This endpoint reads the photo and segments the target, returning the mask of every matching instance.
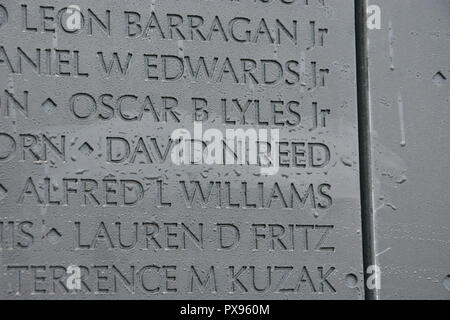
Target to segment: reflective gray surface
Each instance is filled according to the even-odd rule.
[[[0,1],[7,12],[2,17],[0,63],[1,107],[0,230],[2,234],[0,296],[7,299],[99,299],[103,298],[176,299],[328,299],[363,299],[361,226],[356,95],[354,17],[353,0],[322,4],[318,1],[297,1],[293,4],[215,1],[77,1],[82,13],[81,30],[71,33],[70,25],[78,24],[68,1]],[[264,176],[256,165],[175,165],[171,160],[171,134],[180,127],[193,132],[193,118],[207,113],[193,110],[205,104],[208,117],[202,122],[203,132],[209,129],[278,129],[282,143],[279,157],[283,165],[275,175]],[[204,61],[209,70],[195,68]],[[238,111],[248,107],[244,115]]]
[[[382,29],[368,31],[369,51],[370,98],[373,162],[373,173],[376,261],[381,269],[381,288],[378,297],[382,299],[450,299],[449,202],[448,192],[449,186],[449,88],[450,66],[449,62],[450,40],[449,16],[450,4],[447,0],[429,2],[396,0],[379,2],[382,12]],[[374,0],[368,4],[376,4]]]

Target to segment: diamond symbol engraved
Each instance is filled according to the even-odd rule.
[[[41,105],[45,112],[50,113],[55,109],[56,109],[57,105],[51,98],[47,98]]]
[[[432,79],[435,85],[439,86],[439,87],[443,85],[443,82],[447,80],[447,79],[444,74],[440,71],[438,71],[433,77]]]
[[[92,147],[86,142],[80,146],[79,151],[85,155],[88,156],[94,151],[93,147]]]
[[[54,228],[53,228],[49,230],[49,232],[43,237],[47,238],[50,243],[54,245],[55,244],[59,241],[62,236],[61,233]]]

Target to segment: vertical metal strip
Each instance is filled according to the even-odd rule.
[[[373,198],[372,177],[371,165],[372,161],[371,152],[370,116],[369,89],[368,59],[367,36],[367,27],[366,23],[367,19],[367,7],[366,0],[355,0],[355,16],[356,48],[357,78],[357,94],[358,116],[360,171],[360,179],[362,226],[363,251],[365,294],[367,300],[377,300],[377,291],[374,289],[369,289],[366,284],[368,276],[367,271],[368,267],[376,264],[375,250]]]

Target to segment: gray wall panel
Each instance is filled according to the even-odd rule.
[[[8,23],[1,28],[1,43],[13,66],[2,57],[0,85],[2,92],[1,132],[9,134],[2,143],[3,152],[8,153],[11,137],[17,141],[17,153],[1,163],[0,183],[3,187],[0,210],[4,239],[1,254],[1,298],[70,298],[215,299],[224,298],[247,299],[363,299],[361,224],[359,188],[354,25],[353,0],[323,4],[319,1],[296,1],[291,5],[278,2],[173,0],[147,1],[77,1],[86,19],[82,30],[73,34],[66,32],[56,23],[56,32],[43,30],[53,28],[51,17],[73,1],[48,2],[50,1],[0,1],[8,11]],[[173,131],[182,127],[193,132],[193,97],[208,100],[208,118],[203,123],[203,129],[279,129],[281,140],[307,146],[305,153],[297,148],[299,163],[280,168],[278,174],[264,176],[256,165],[174,165],[170,159],[161,162],[153,140],[164,150]],[[147,101],[147,110],[139,121],[125,119],[116,111],[114,118],[106,119],[112,111],[100,101],[103,94],[104,102],[117,107],[116,99],[125,94],[137,96],[138,104],[129,95],[125,101],[124,113],[129,119],[150,96],[156,109],[156,116]],[[116,65],[110,75],[103,73],[102,54],[109,60],[115,51],[124,62],[129,52],[133,54],[128,72],[122,75]],[[209,81],[204,71],[194,80],[186,61],[187,57],[197,62],[201,56],[210,66],[217,56],[217,70]],[[80,291],[64,289],[68,277],[63,270],[71,265],[82,266],[83,277],[88,277]],[[18,46],[35,60],[36,48],[41,48],[43,57],[41,74],[28,62],[18,71]],[[163,96],[178,98],[177,114],[159,118]],[[22,146],[33,142],[30,136],[23,142],[20,134],[36,134],[39,138],[33,148],[38,153],[47,144],[48,157],[38,159]],[[104,33],[91,15],[93,34],[89,36],[89,7],[103,22],[109,9],[111,20],[110,32]],[[136,24],[127,29],[127,21],[136,21],[141,14],[142,29],[149,25],[153,31],[150,39],[133,37]],[[218,248],[220,238],[227,244],[237,238],[229,227],[221,234],[219,224],[232,224],[240,229],[240,242],[232,248]],[[285,31],[279,28],[281,42],[277,45],[277,18],[290,29],[297,22],[297,41],[291,41]],[[189,23],[199,23],[199,15],[204,19],[202,34],[206,39],[210,29],[214,31],[209,41],[193,31],[194,40],[190,40]],[[252,99],[245,126],[231,99],[239,99],[241,105]],[[242,59],[249,59],[247,66],[257,63],[256,82],[242,73]],[[26,90],[29,98],[29,115],[25,116],[5,89],[22,103]],[[314,127],[314,105],[327,117],[326,126]],[[235,25],[242,43],[229,35],[232,17],[248,17]],[[45,48],[54,55],[51,75],[45,75]],[[108,147],[108,138],[126,139],[131,145],[129,154],[116,139],[111,153]],[[64,142],[66,149],[65,160],[41,136],[46,135],[59,149]],[[153,10],[166,34],[163,40],[154,22],[148,24]],[[168,31],[167,23],[179,24],[181,18],[185,41],[175,29]],[[169,79],[179,67],[180,58],[185,65],[184,75],[175,80]],[[271,125],[256,125],[256,105],[260,103],[262,119]],[[98,182],[97,204],[84,190],[93,188]],[[227,99],[228,117],[237,124],[224,123],[223,100]],[[199,238],[203,227],[203,242],[198,246],[182,222]],[[59,58],[70,61],[56,64],[57,49],[71,50]],[[159,226],[158,245],[150,238],[156,222]],[[143,197],[134,205],[125,205],[123,192],[130,202],[137,194]],[[217,21],[213,29],[216,14],[228,36],[225,41]],[[130,248],[125,246],[133,242],[135,227],[138,231],[138,243]],[[279,75],[276,60],[283,69],[283,79],[272,83]],[[275,107],[284,111],[275,113],[270,101],[285,101]],[[107,160],[110,152],[114,158],[127,158],[117,163]],[[232,62],[238,79],[234,78],[226,57]],[[292,101],[290,108],[301,114],[301,120],[285,106]],[[118,239],[119,226],[123,232],[122,246]],[[93,112],[92,98],[98,102],[97,112]],[[21,228],[33,235],[33,245]],[[161,55],[171,55],[165,66]],[[9,237],[13,224],[15,233],[13,242]],[[165,67],[170,76],[161,81]],[[261,65],[270,60],[270,64],[264,72]],[[128,280],[124,280],[113,267],[118,268]],[[186,195],[191,195],[197,190],[191,204]],[[267,23],[272,32],[270,36],[265,32]],[[252,41],[245,41],[248,28]],[[143,142],[151,154],[146,157]],[[78,93],[84,93],[76,99],[69,98]],[[136,180],[140,185],[120,180]],[[241,275],[233,281],[232,273]],[[192,22],[187,15],[196,15]],[[106,187],[117,191],[106,192]]]
[[[380,299],[450,299],[450,245],[449,207],[450,169],[449,101],[450,85],[450,24],[450,2],[446,0],[432,1],[408,0],[369,1],[369,5],[379,5],[382,11],[382,30],[368,30],[369,57],[370,104],[373,157],[373,178],[375,217],[376,261],[381,268],[381,282]]]

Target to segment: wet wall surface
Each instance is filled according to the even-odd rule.
[[[52,1],[0,2],[0,296],[4,299],[282,299],[449,298],[447,187],[448,146],[448,1],[417,5],[414,10],[400,0],[381,5],[381,29],[365,30],[359,40],[367,41],[366,100],[356,97],[361,90],[361,74],[357,74],[359,47],[355,26],[366,20],[355,13],[354,1],[212,1]],[[415,10],[425,12],[423,25],[410,18]],[[370,117],[357,123],[361,107]],[[365,289],[366,280],[376,285],[376,291]],[[374,264],[376,272],[365,275],[363,271]],[[365,158],[358,152],[368,147]],[[367,206],[366,194],[373,201]],[[369,134],[361,140],[361,131]]]
[[[378,3],[382,9],[382,30],[368,30],[370,96],[372,165],[373,182],[375,245],[376,264],[381,267],[381,288],[379,292],[379,299],[446,299],[450,298],[449,273],[450,260],[449,249],[449,200],[447,196],[449,164],[449,75],[450,69],[448,52],[450,47],[449,10],[450,6],[448,1],[423,2],[419,1],[392,1]]]

